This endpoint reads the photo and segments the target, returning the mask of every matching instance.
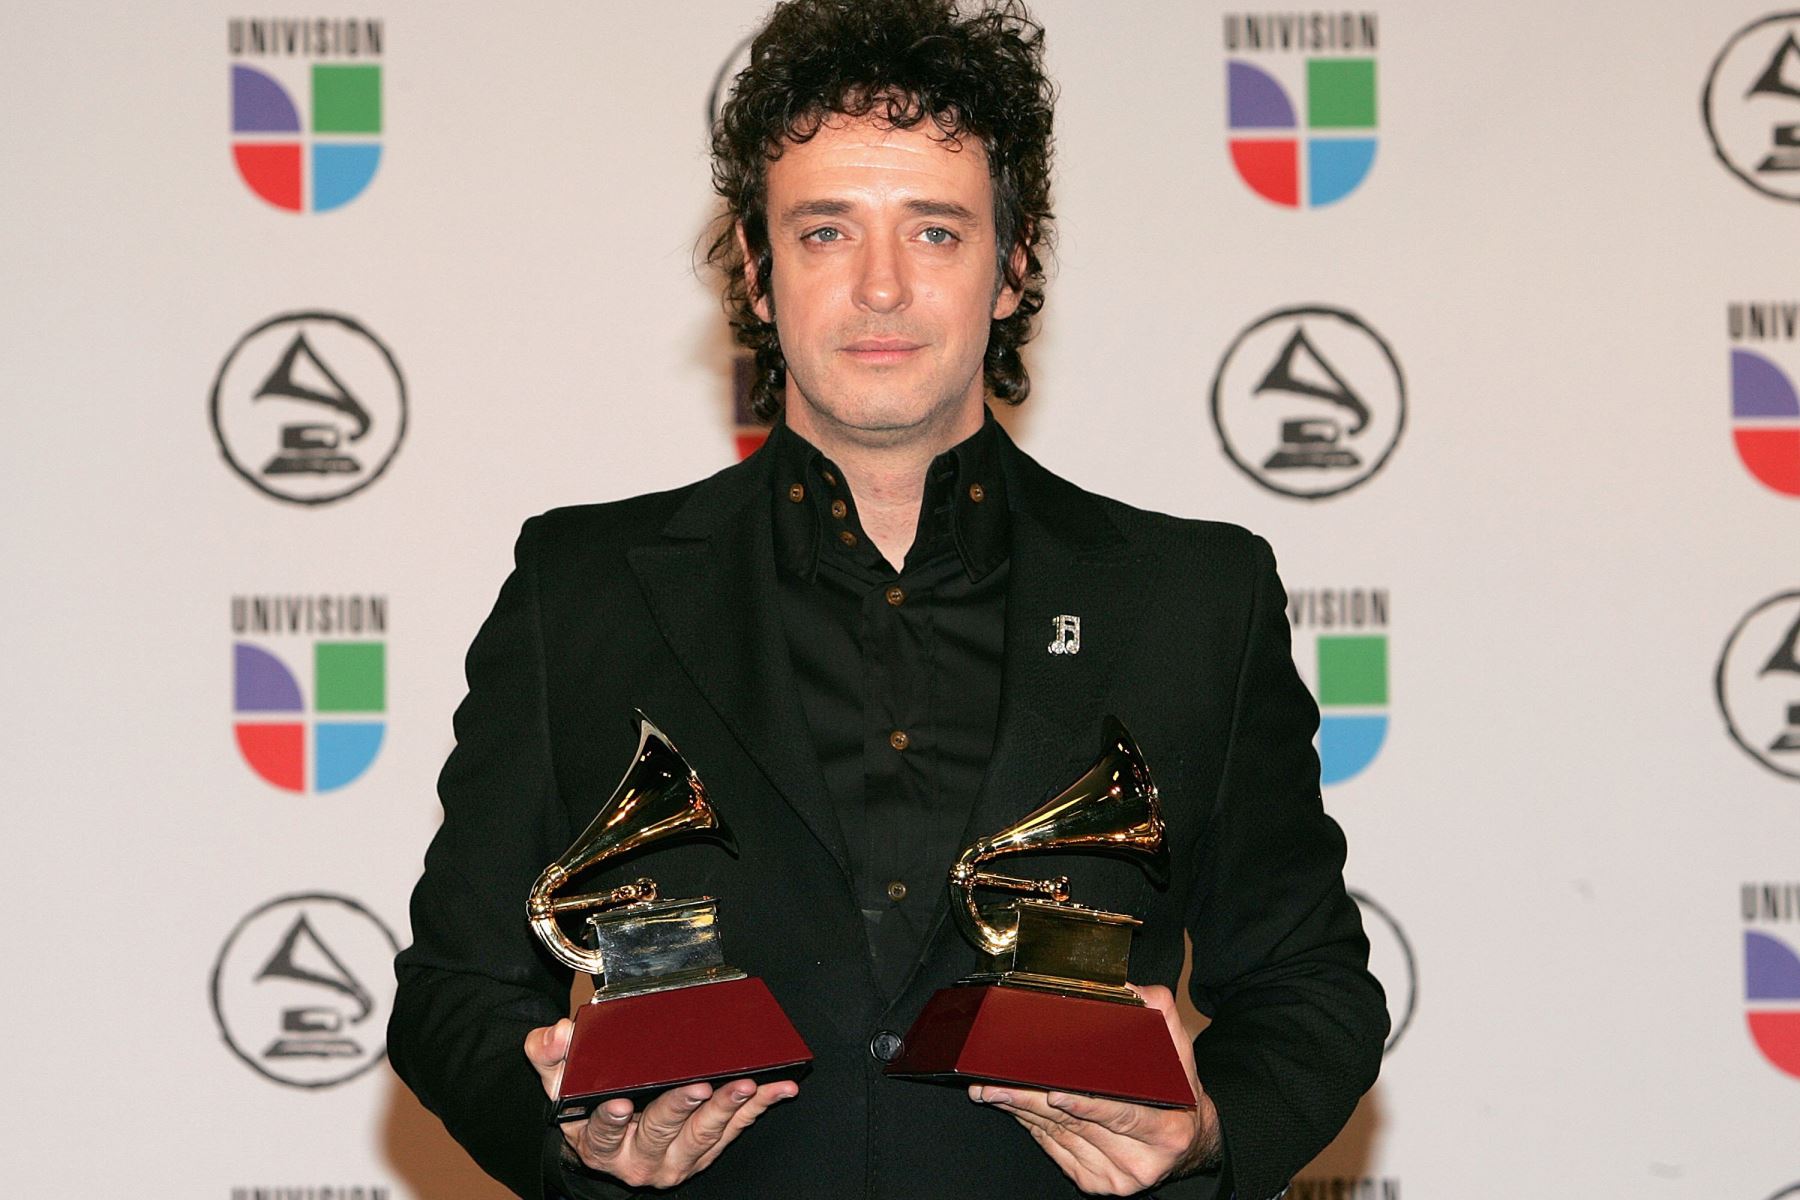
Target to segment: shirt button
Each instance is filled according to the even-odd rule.
[[[888,1063],[898,1058],[904,1049],[904,1041],[900,1035],[890,1030],[880,1030],[872,1037],[868,1047],[872,1057],[881,1062]]]
[[[823,479],[830,486],[835,488],[838,484],[838,480],[832,472],[827,470],[821,472]]]
[[[906,597],[903,589],[898,586],[890,586],[885,593],[886,602],[893,606],[897,607],[904,603]]]
[[[895,903],[902,901],[907,896],[907,888],[903,881],[893,880],[887,884],[885,891],[888,898]]]
[[[896,751],[904,751],[910,744],[910,737],[905,731],[897,730],[891,733],[889,739],[890,744]]]
[[[846,503],[840,499],[836,499],[831,503],[830,510],[834,518],[843,519],[847,514],[848,509]]]
[[[803,501],[805,494],[805,490],[803,484],[795,483],[790,486],[787,490],[787,495],[790,500],[797,503]]]
[[[972,483],[968,489],[968,494],[971,500],[976,503],[981,503],[985,498],[985,490],[980,483]]]
[[[857,539],[855,534],[848,530],[843,530],[838,533],[838,538],[845,547],[854,547],[857,543]]]

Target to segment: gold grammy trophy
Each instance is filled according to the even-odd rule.
[[[1196,1100],[1163,1018],[1127,987],[1130,941],[1141,921],[1133,916],[1089,908],[1071,901],[1067,876],[1045,880],[1004,875],[985,869],[997,857],[1036,852],[1089,851],[1133,857],[1160,884],[1167,881],[1168,855],[1158,795],[1145,762],[1124,726],[1111,715],[1105,719],[1102,753],[1092,767],[1062,792],[1012,825],[967,847],[950,871],[951,909],[961,930],[984,956],[981,969],[932,997],[904,1038],[904,1048],[885,1073],[933,1082],[1014,1084],[1042,1090],[1081,1092],[1167,1107],[1192,1107]],[[1017,893],[1021,898],[987,906],[976,902],[977,888]]]
[[[604,1100],[623,1095],[638,1100],[682,1084],[750,1077],[762,1082],[799,1075],[811,1061],[810,1052],[763,982],[725,963],[718,927],[717,902],[710,897],[662,899],[655,881],[645,876],[602,893],[559,895],[579,875],[682,835],[708,837],[735,853],[735,843],[713,808],[701,781],[667,737],[639,711],[639,746],[623,778],[578,840],[540,875],[528,898],[528,920],[555,958],[595,977],[595,994],[575,1014],[574,1033],[550,1119],[563,1121],[585,1117]],[[560,920],[568,914],[592,910],[586,921],[588,946],[570,939]]]

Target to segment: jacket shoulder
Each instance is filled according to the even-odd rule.
[[[686,537],[704,536],[716,521],[749,500],[760,477],[758,456],[722,469],[708,477],[674,488],[602,502],[554,508],[527,520],[521,535],[521,545],[552,561],[573,557],[624,555],[637,546]]]
[[[554,556],[584,548],[610,546],[620,551],[655,538],[700,484],[695,483],[672,489],[603,502],[557,507],[526,520],[523,537],[535,542],[541,553]]]
[[[1228,522],[1179,516],[1134,505],[1067,484],[1103,513],[1108,522],[1130,543],[1150,552],[1187,559],[1190,565],[1214,571],[1255,572],[1265,563],[1272,563],[1273,554],[1266,540],[1247,528]]]
[[[1244,527],[1225,522],[1183,517],[1140,507],[1086,489],[1045,467],[1008,441],[1009,484],[1020,488],[1022,506],[1042,523],[1065,528],[1079,541],[1094,545],[1121,541],[1140,551],[1188,558],[1211,569],[1253,570],[1259,561],[1272,557],[1265,540]]]
[[[1267,544],[1263,538],[1243,526],[1223,521],[1183,517],[1133,506],[1110,498],[1100,497],[1110,519],[1129,537],[1135,539],[1168,540],[1200,553],[1230,561],[1250,562]]]

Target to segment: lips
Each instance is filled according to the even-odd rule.
[[[854,360],[867,363],[888,363],[902,361],[911,354],[922,348],[921,344],[902,338],[863,338],[846,345],[841,349]]]

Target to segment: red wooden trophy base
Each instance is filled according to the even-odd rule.
[[[761,1082],[798,1077],[812,1061],[811,1052],[760,978],[749,977],[587,1003],[576,1012],[572,1041],[551,1119],[559,1122],[586,1117],[605,1100],[620,1097],[641,1101],[670,1088],[705,1080],[716,1083],[749,1077]]]
[[[1011,1084],[1040,1090],[1077,1092],[1168,1108],[1192,1108],[1197,1103],[1162,1014],[1153,1009],[1109,1001],[999,985],[958,985],[935,993],[905,1036],[902,1055],[886,1067],[885,1074],[934,1082]]]

